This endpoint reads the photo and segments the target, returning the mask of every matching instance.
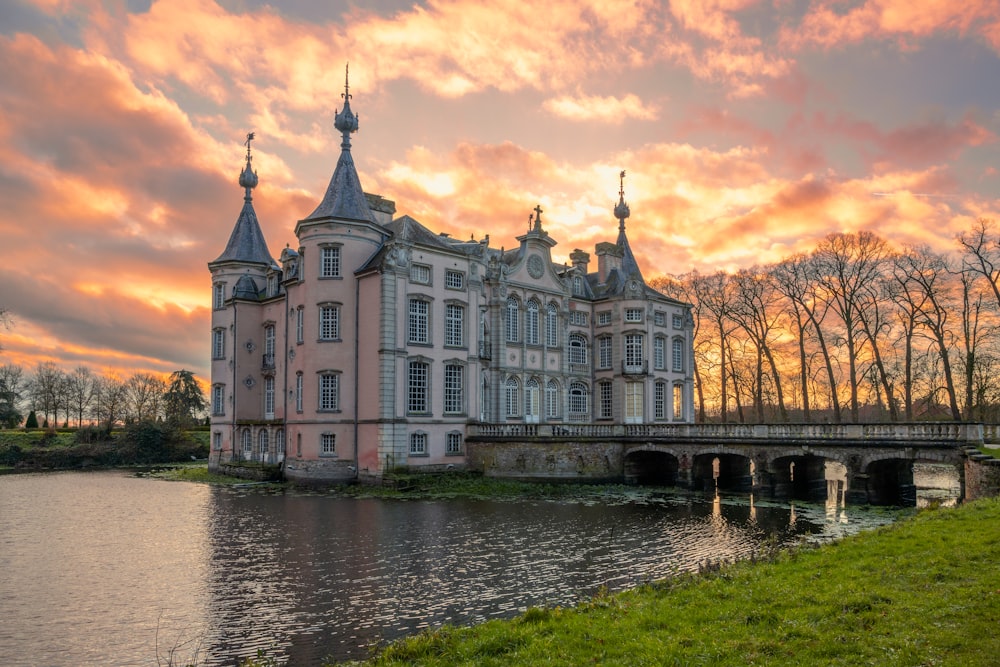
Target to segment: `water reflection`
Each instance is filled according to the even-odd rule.
[[[616,590],[698,567],[705,562],[746,558],[775,540],[784,545],[804,538],[824,540],[892,519],[882,512],[868,517],[859,509],[849,524],[843,511],[819,504],[770,502],[743,495],[688,495],[643,490],[569,502],[521,501],[393,501],[337,498],[297,492],[270,495],[232,489],[134,479],[115,473],[0,477],[0,566],[6,574],[0,582],[0,665],[146,665],[155,662],[156,647],[186,643],[182,661],[196,652],[201,664],[224,666],[261,648],[294,664],[316,664],[325,658],[361,657],[370,645],[443,623],[466,624],[512,615],[532,605],[571,605],[603,586]]]

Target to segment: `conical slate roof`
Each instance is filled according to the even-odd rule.
[[[240,183],[245,189],[244,204],[225,249],[221,255],[210,264],[215,264],[223,262],[240,262],[260,264],[269,266],[275,263],[269,252],[252,203],[251,190],[257,185],[257,177],[255,172],[251,171],[249,154],[247,164],[240,177]]]
[[[368,205],[351,155],[349,142],[344,141],[339,159],[324,196],[317,208],[305,220],[329,217],[351,220],[375,222],[374,218]]]
[[[329,217],[348,220],[376,222],[369,207],[360,182],[351,153],[350,134],[357,131],[359,126],[358,116],[351,111],[347,73],[345,69],[345,91],[342,96],[345,102],[343,109],[335,114],[335,128],[342,133],[341,154],[325,194],[319,205],[305,220],[310,220]]]

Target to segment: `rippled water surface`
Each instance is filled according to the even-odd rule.
[[[722,499],[646,492],[575,501],[399,500],[338,498],[292,491],[274,495],[239,489],[137,478],[121,472],[76,472],[0,476],[0,665],[133,665],[168,664],[230,665],[261,648],[296,665],[314,665],[327,658],[363,657],[370,645],[443,623],[464,624],[513,615],[532,605],[569,605],[605,586],[615,590],[696,567],[704,561],[747,557],[773,536],[781,542],[831,538],[892,520],[893,514],[833,506],[752,502],[747,496]]]

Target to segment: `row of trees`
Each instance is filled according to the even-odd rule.
[[[38,363],[32,374],[15,364],[0,365],[0,424],[10,429],[28,421],[33,414],[38,424],[29,425],[81,425],[95,423],[110,429],[116,425],[163,419],[181,425],[191,425],[203,416],[208,403],[194,373],[186,370],[174,371],[167,380],[154,374],[138,372],[125,379],[115,374],[99,375],[83,365],[67,373],[51,362]]]
[[[694,305],[696,402],[700,421],[891,421],[925,419],[997,421],[1000,416],[1000,237],[992,220],[979,219],[958,238],[954,252],[936,252],[926,246],[895,247],[873,232],[829,234],[812,252],[792,255],[777,263],[756,266],[731,273],[702,274],[695,272],[653,280],[657,289]]]

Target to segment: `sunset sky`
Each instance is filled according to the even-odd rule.
[[[14,326],[0,332],[0,363],[34,364],[51,359],[68,371],[82,363],[99,372],[192,370],[208,379],[210,276],[205,264],[221,254],[243,202],[238,183],[247,131],[256,131],[254,166],[261,180],[253,199],[273,256],[295,241],[294,224],[313,210],[336,164],[340,139],[332,126],[349,60],[352,109],[361,116],[353,152],[365,191],[381,194],[430,228],[511,248],[538,203],[558,260],[616,236],[613,208],[624,168],[630,240],[648,279],[659,274],[732,269],[810,249],[828,232],[872,230],[898,244],[926,243],[943,250],[979,216],[1000,218],[1000,8],[998,0],[737,0],[652,2],[469,2],[182,0],[3,0],[0,4],[0,305],[8,309]]]

